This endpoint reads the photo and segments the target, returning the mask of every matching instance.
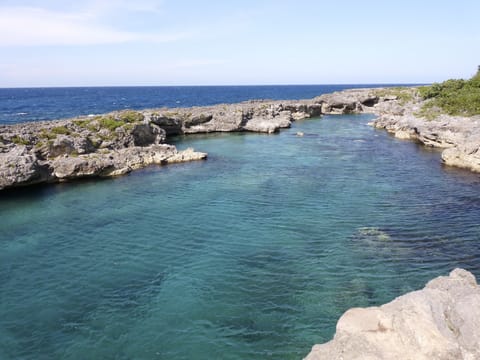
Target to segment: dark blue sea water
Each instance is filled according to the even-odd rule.
[[[57,119],[92,114],[99,114],[115,110],[127,109],[138,109],[168,107],[187,107],[239,102],[254,99],[303,99],[312,98],[319,95],[348,88],[388,86],[389,85],[331,85],[239,86],[189,86],[145,87],[87,87],[65,88],[20,88],[10,89],[0,88],[0,123],[15,123],[28,121]]]
[[[60,184],[0,193],[0,359],[302,359],[314,344],[331,339],[338,317],[350,307],[378,305],[408,291],[421,288],[427,280],[461,266],[480,276],[480,178],[476,174],[442,167],[438,153],[411,142],[401,141],[366,125],[371,115],[330,116],[302,121],[276,135],[250,134],[209,134],[172,139],[179,148],[192,147],[210,153],[207,161],[148,168],[117,179]],[[299,131],[305,132],[303,138],[295,135]]]

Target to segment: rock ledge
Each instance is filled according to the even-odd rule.
[[[455,269],[449,275],[436,278],[427,283],[424,289],[409,293],[379,307],[355,308],[349,310],[338,320],[335,337],[330,342],[320,345],[315,345],[305,360],[401,360],[429,360],[433,359],[452,360],[473,360],[480,359],[480,289],[474,276],[468,271],[461,269]]]

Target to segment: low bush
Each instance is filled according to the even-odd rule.
[[[422,110],[426,114],[429,109],[438,108],[447,114],[457,116],[467,116],[480,115],[480,72],[468,80],[456,79],[448,80],[442,83],[436,83],[430,86],[424,86],[419,88],[419,93],[422,98],[429,101]]]

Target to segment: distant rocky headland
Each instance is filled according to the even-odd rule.
[[[425,105],[433,100],[424,98],[417,87],[402,88],[382,88],[349,90],[327,94],[309,100],[287,101],[256,100],[235,104],[225,104],[203,107],[117,111],[102,115],[61,120],[24,123],[13,125],[0,125],[0,190],[42,183],[53,183],[89,177],[109,177],[121,175],[152,164],[159,165],[205,159],[207,154],[191,150],[179,151],[167,142],[170,136],[199,133],[248,131],[252,132],[273,133],[280,129],[290,127],[293,121],[329,114],[343,114],[372,113],[378,116],[371,124],[377,128],[385,129],[399,138],[414,140],[430,147],[443,148],[442,158],[445,164],[480,172],[480,116],[457,116],[442,114],[430,117],[431,112],[425,112]]]

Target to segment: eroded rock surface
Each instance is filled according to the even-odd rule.
[[[436,278],[428,283],[424,289],[401,296],[389,303],[378,307],[362,308],[354,308],[347,311],[338,321],[335,335],[332,341],[321,345],[315,345],[305,360],[433,360],[471,360],[480,359],[480,289],[474,276],[466,270],[456,268],[449,275]]]
[[[167,131],[140,112],[126,111],[88,118],[31,123],[0,127],[0,190],[10,188],[48,182],[70,181],[80,178],[118,176],[149,165],[162,165],[170,163],[205,159],[207,154],[190,150],[179,151],[172,145],[164,144]]]

